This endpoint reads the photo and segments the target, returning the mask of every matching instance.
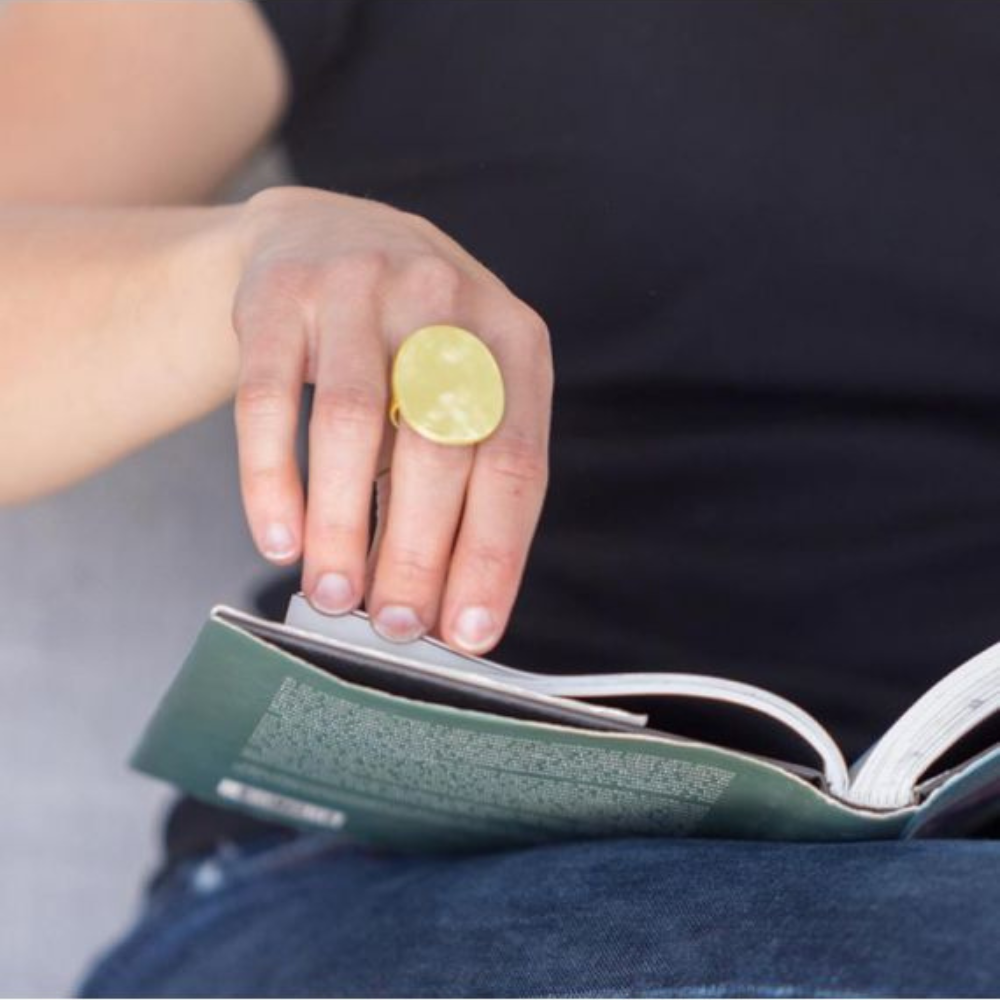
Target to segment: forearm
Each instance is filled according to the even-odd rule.
[[[233,393],[237,367],[237,346],[230,321],[240,262],[234,233],[237,208],[68,210],[67,209],[0,208],[0,503],[22,500],[69,483],[215,408]]]

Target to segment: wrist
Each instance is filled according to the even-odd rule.
[[[305,211],[311,219],[318,208],[330,208],[350,198],[320,189],[297,185],[281,185],[266,188],[254,194],[239,206],[238,218],[236,222],[236,238],[243,268],[250,264],[254,257],[275,233],[288,226],[289,222]]]
[[[199,411],[206,413],[225,402],[235,391],[239,360],[238,345],[232,323],[232,306],[243,268],[239,204],[218,207],[172,210],[169,219],[170,233],[163,244],[163,255],[153,264],[157,271],[154,281],[162,291],[164,308],[170,318],[173,333],[167,344],[176,372],[185,373],[184,380],[190,389],[196,389]]]

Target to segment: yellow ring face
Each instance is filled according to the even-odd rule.
[[[504,388],[499,366],[486,345],[470,332],[455,326],[436,325],[422,328],[405,339],[397,351],[392,367],[392,402],[389,416],[396,425],[400,417],[421,436],[438,443],[450,445],[469,445],[485,440],[494,432],[504,415]]]

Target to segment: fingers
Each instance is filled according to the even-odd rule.
[[[546,486],[552,370],[546,329],[539,318],[504,289],[435,256],[423,255],[390,269],[384,257],[368,255],[311,273],[310,283],[292,282],[291,295],[257,295],[267,308],[243,309],[234,319],[243,344],[243,366],[237,400],[241,476],[248,515],[257,545],[274,562],[292,562],[304,551],[303,589],[315,607],[332,615],[352,610],[364,596],[375,627],[390,639],[408,640],[435,629],[447,642],[472,653],[484,653],[498,641],[508,621],[540,513]],[[500,365],[506,392],[505,416],[492,438],[475,447],[431,443],[404,424],[394,435],[386,420],[390,361],[393,348],[417,328],[442,321],[469,328],[487,343]],[[302,381],[309,376],[316,384],[309,430],[310,472],[306,505],[294,458],[295,430]],[[391,473],[380,485],[381,509],[377,537],[369,552],[372,485],[386,463]]]
[[[315,366],[315,390],[309,430],[310,463],[306,520],[306,555],[302,587],[313,605],[326,613],[343,613],[357,606],[364,594],[372,489],[384,429],[387,404],[387,356],[381,334],[378,300],[371,289],[349,283],[331,293],[318,318],[319,333]]]
[[[366,604],[374,626],[386,639],[409,641],[431,630],[436,624],[473,458],[473,448],[449,447],[425,439],[402,422],[396,434],[389,475],[382,498],[386,503],[373,556],[373,575]],[[466,315],[471,293],[465,275],[438,258],[417,259],[400,275],[385,311],[386,333],[395,344],[420,327],[436,322],[459,322]]]
[[[295,456],[295,440],[306,355],[306,337],[300,314],[272,298],[266,308],[237,309],[233,319],[242,344],[240,373],[235,405],[241,489],[250,530],[258,548],[267,559],[282,566],[298,560],[302,547],[303,490]]]
[[[476,449],[460,530],[452,557],[441,615],[441,635],[448,643],[474,654],[483,654],[497,644],[506,626],[521,582],[527,557],[543,504],[548,476],[548,444],[552,387],[552,369],[546,330],[534,313],[517,311],[505,331],[498,329],[490,343],[504,376],[506,393],[505,417],[495,434]]]
[[[506,297],[499,306],[494,300],[469,309],[458,299],[444,316],[475,331],[493,349],[506,383],[505,416],[495,435],[475,448],[440,445],[425,439],[403,424],[398,432],[392,462],[389,507],[368,602],[376,628],[390,639],[409,640],[435,627],[447,642],[470,653],[483,653],[496,644],[506,626],[521,579],[545,493],[552,376],[547,330],[530,310]]]

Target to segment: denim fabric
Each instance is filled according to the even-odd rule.
[[[687,840],[625,840],[577,843],[471,857],[413,858],[380,854],[328,838],[308,837],[221,853],[183,866],[157,887],[137,928],[98,965],[83,988],[84,996],[574,996],[714,997],[719,996],[985,996],[1000,993],[1000,841],[978,840],[806,845]]]

